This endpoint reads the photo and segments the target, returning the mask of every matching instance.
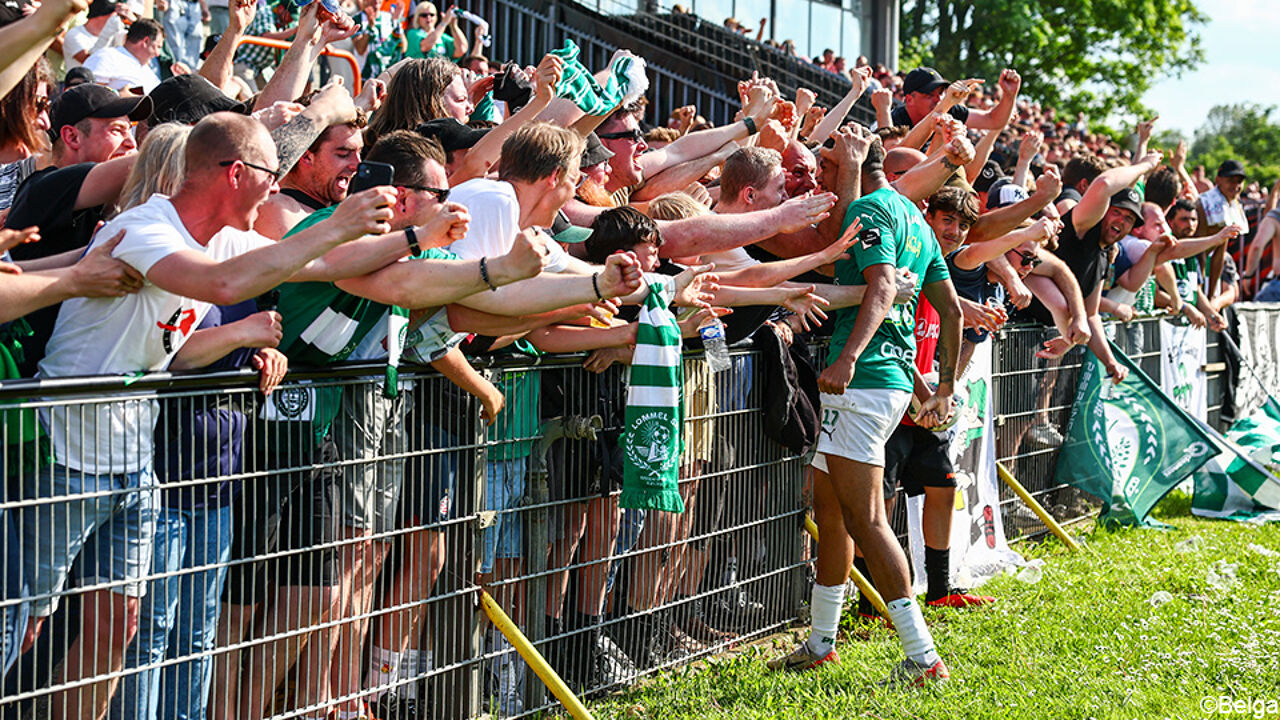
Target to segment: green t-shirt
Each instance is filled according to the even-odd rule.
[[[505,406],[495,423],[488,428],[486,436],[490,445],[488,455],[489,460],[508,460],[528,456],[532,451],[533,438],[540,433],[540,371],[503,370],[494,384],[505,396]],[[517,346],[523,353],[542,354],[524,341],[517,341]]]
[[[919,287],[950,278],[937,241],[921,213],[911,202],[891,188],[883,188],[864,196],[850,204],[843,225],[846,229],[855,217],[861,219],[862,227],[858,241],[849,250],[850,259],[835,263],[835,282],[844,285],[865,285],[863,271],[874,265],[887,263],[899,269],[906,268],[917,275]],[[919,292],[910,302],[892,305],[886,317],[859,358],[849,387],[912,390],[915,349],[915,316]],[[832,362],[839,356],[853,329],[861,306],[837,310],[828,361]]]
[[[279,291],[278,310],[282,317],[283,331],[279,349],[299,366],[322,366],[347,360],[370,332],[379,329],[379,323],[389,316],[389,306],[347,293],[330,282],[283,283]],[[316,390],[314,421],[317,439],[322,437],[336,414],[341,393],[341,387],[323,387]],[[329,218],[338,206],[331,206],[313,212],[292,228],[284,237],[288,237]],[[454,258],[452,253],[432,248],[412,257],[416,258]]]
[[[454,58],[455,46],[454,38],[447,32],[443,33],[434,46],[425,54],[421,49],[421,45],[428,33],[420,28],[411,28],[406,34],[408,47],[406,55],[411,58],[420,58],[439,57],[456,62]]]

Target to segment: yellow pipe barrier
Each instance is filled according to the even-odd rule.
[[[1001,463],[997,463],[998,477],[1010,487],[1013,491],[1070,550],[1079,552],[1080,546],[1059,524],[1045,509],[1012,475]]]
[[[887,621],[890,617],[887,606],[882,597],[866,577],[861,574],[857,569],[851,566],[849,569],[850,577],[858,588],[860,593],[864,594],[876,609]],[[805,516],[805,529],[815,542],[820,542],[818,529],[812,517]]]
[[[481,590],[480,597],[482,607],[491,621],[516,649],[521,656],[575,720],[594,720],[590,713],[503,610],[486,591]]]

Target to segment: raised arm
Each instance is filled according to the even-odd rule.
[[[1062,182],[1056,166],[1048,165],[1038,182],[1036,191],[1026,199],[1005,207],[983,213],[971,229],[968,238],[968,243],[977,244],[1009,233],[1035,214],[1050,204],[1062,188]]]
[[[1079,203],[1072,210],[1072,219],[1077,235],[1082,236],[1101,221],[1110,205],[1110,200],[1113,195],[1123,189],[1131,186],[1145,174],[1156,168],[1161,160],[1160,152],[1151,152],[1132,165],[1113,168],[1103,172],[1090,184]]]
[[[355,24],[344,15],[335,16],[322,22],[318,21],[316,15],[318,3],[312,3],[302,9],[294,39],[271,78],[256,100],[254,110],[262,110],[277,101],[291,102],[301,96],[310,77],[311,72],[326,45],[350,37],[355,31]]]
[[[746,138],[751,134],[747,120],[742,120],[728,125],[685,135],[665,147],[640,155],[638,161],[647,177],[654,177],[668,168],[715,153],[727,143]],[[748,104],[744,111],[758,129],[764,127],[773,105],[771,90],[762,86],[753,86],[749,96]]]
[[[687,161],[664,170],[653,177],[646,177],[643,186],[631,194],[630,199],[633,203],[649,201],[665,193],[679,191],[698,181],[712,169],[720,165],[740,147],[736,141],[730,141],[710,154]]]
[[[1037,242],[1048,239],[1054,235],[1058,226],[1058,221],[1042,218],[1026,228],[1016,230],[998,238],[975,244],[971,243],[964,246],[953,258],[954,265],[965,270],[970,270],[1001,256],[1028,241]]]
[[[1014,69],[1004,69],[998,81],[998,85],[1002,91],[1002,95],[996,107],[988,111],[971,110],[969,114],[968,126],[975,129],[986,130],[998,130],[1007,126],[1014,110],[1021,83],[1020,75]]]
[[[865,90],[871,71],[869,67],[857,68],[851,74],[852,84],[850,89],[837,105],[830,110],[818,124],[808,138],[812,142],[822,145],[843,123],[849,112],[857,100]]]
[[[234,58],[240,39],[245,35],[245,30],[254,18],[257,3],[230,2],[228,27],[222,34],[214,48],[199,68],[199,74],[207,79],[220,91],[232,77],[234,69]],[[258,109],[264,107],[259,104]]]
[[[926,199],[942,186],[955,171],[972,161],[975,152],[972,145],[964,136],[956,136],[947,143],[943,153],[917,165],[892,183],[896,190],[913,202],[920,202]]]
[[[481,177],[498,163],[503,143],[521,127],[536,118],[552,101],[563,70],[563,61],[557,56],[548,54],[543,57],[535,73],[535,92],[529,103],[505,121],[485,134],[467,154],[463,162],[449,177],[450,186],[455,186],[470,179]]]
[[[49,0],[40,4],[33,13],[0,29],[0,96],[6,95],[17,85],[39,58],[50,46],[76,15],[88,9],[88,0]]]
[[[270,132],[276,146],[281,176],[288,173],[302,155],[329,126],[349,122],[356,118],[355,102],[340,82],[331,82],[316,95],[308,107],[283,126]]]
[[[1024,134],[1019,144],[1018,156],[1012,181],[1015,185],[1025,187],[1030,168],[1030,164],[1039,150],[1044,138],[1044,134],[1037,130],[1032,130]]]

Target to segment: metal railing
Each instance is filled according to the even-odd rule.
[[[553,699],[477,608],[481,588],[494,597],[569,686],[588,697],[766,634],[797,620],[807,596],[809,547],[802,530],[806,509],[806,462],[763,435],[764,366],[755,351],[737,351],[730,371],[712,375],[699,355],[686,355],[683,515],[618,509],[625,369],[585,372],[580,355],[477,360],[507,400],[492,427],[480,420],[481,404],[435,373],[404,370],[397,397],[387,397],[381,365],[291,373],[289,382],[263,400],[250,372],[0,382],[0,459],[5,463],[3,593],[4,659],[13,660],[0,695],[5,717],[90,718],[99,707],[111,718],[169,718],[188,710],[213,718],[310,717],[367,704],[382,718],[415,699],[418,718],[533,716],[556,707]],[[993,385],[997,455],[1052,512],[1066,520],[1096,507],[1071,489],[1053,485],[1054,432],[1063,433],[1079,360],[1071,356],[1056,364],[1032,359],[1044,330],[1018,326],[998,334]],[[1040,535],[1045,529],[1002,494],[1005,530],[1011,538]],[[88,475],[49,465],[51,442],[57,463],[124,474],[151,454],[156,475]],[[1159,335],[1151,319],[1134,347],[1140,363],[1158,363]],[[32,648],[18,656],[28,613],[47,617]]]

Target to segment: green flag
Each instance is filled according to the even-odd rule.
[[[658,510],[682,513],[685,506],[678,490],[678,476],[682,437],[682,392],[683,378],[681,332],[668,305],[675,296],[674,278],[646,273],[644,281],[649,289],[639,313],[635,348],[630,369],[625,425],[620,441],[624,464],[623,486],[619,501],[620,507]]]
[[[1104,524],[1146,526],[1148,513],[1163,496],[1207,462],[1214,450],[1210,438],[1166,394],[1112,343],[1111,348],[1117,360],[1129,369],[1129,375],[1118,386],[1110,381],[1097,357],[1088,352],[1082,368],[1066,438],[1057,462],[1055,482],[1071,484],[1101,499],[1105,505],[1100,519]]]
[[[1264,519],[1280,522],[1280,409],[1275,400],[1270,398],[1263,404],[1262,413],[1253,413],[1235,422],[1224,437],[1217,438],[1223,453],[1196,473],[1192,506],[1192,512],[1198,516],[1237,520]]]

